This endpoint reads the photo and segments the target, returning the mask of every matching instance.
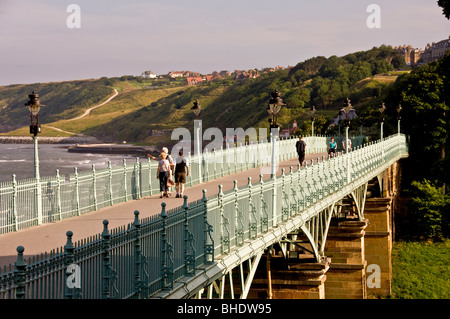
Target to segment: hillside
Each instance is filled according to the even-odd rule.
[[[192,130],[194,116],[191,109],[193,101],[197,99],[202,107],[200,115],[204,128],[211,127],[228,128],[268,127],[267,103],[270,93],[276,89],[281,92],[285,104],[280,114],[278,122],[283,129],[291,124],[294,119],[299,123],[300,129],[304,134],[308,132],[312,105],[316,108],[315,132],[319,134],[334,133],[335,128],[329,128],[330,122],[348,96],[358,114],[367,113],[365,125],[370,126],[375,121],[374,110],[376,110],[398,75],[379,76],[405,65],[401,56],[388,45],[366,51],[353,53],[342,57],[316,57],[297,64],[294,68],[261,74],[257,79],[236,80],[229,78],[209,82],[196,86],[173,86],[169,81],[160,87],[150,86],[138,78],[128,77],[27,85],[14,85],[0,88],[0,131],[9,135],[28,135],[28,112],[24,106],[28,96],[33,90],[40,94],[41,101],[46,105],[41,112],[41,122],[43,126],[43,135],[51,136],[77,134],[85,134],[95,136],[105,141],[122,141],[152,144],[165,143],[170,140],[170,131],[180,126]],[[90,107],[102,103],[114,94],[114,88],[120,93],[106,105],[97,108],[81,120],[68,121],[82,114]],[[354,131],[359,130],[358,121],[354,121]]]

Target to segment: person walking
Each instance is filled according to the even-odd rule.
[[[336,154],[337,144],[334,137],[332,137],[330,142],[329,143],[328,153],[330,157],[334,157]]]
[[[160,183],[160,198],[167,197],[169,197],[168,192],[167,180],[171,177],[170,163],[167,159],[167,155],[165,152],[161,152],[160,157],[160,161],[158,162],[158,166],[156,178],[159,179]]]
[[[181,198],[183,197],[184,189],[184,185],[186,182],[186,176],[189,176],[189,164],[187,160],[183,155],[183,151],[181,149],[179,152],[179,156],[176,160],[175,173],[176,197],[177,198]]]
[[[299,139],[296,143],[296,148],[299,159],[300,166],[302,166],[304,161],[306,148],[306,144],[303,140],[302,136],[300,134]]]
[[[352,143],[350,138],[348,138],[346,142],[344,138],[342,141],[342,145],[345,152],[346,149],[348,151],[346,152],[351,151],[352,147]]]

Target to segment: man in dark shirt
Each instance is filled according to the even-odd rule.
[[[299,140],[296,143],[296,149],[299,157],[299,161],[301,167],[302,165],[305,157],[306,143],[303,141],[302,136],[299,136]]]

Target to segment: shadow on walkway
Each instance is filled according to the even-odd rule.
[[[60,221],[32,227],[15,232],[0,235],[0,266],[2,270],[4,265],[12,264],[16,261],[17,255],[16,248],[21,245],[25,248],[24,255],[27,258],[64,246],[66,242],[66,232],[70,230],[73,234],[73,242],[101,233],[103,229],[103,220],[108,219],[110,230],[119,226],[126,225],[134,220],[134,211],[139,210],[141,219],[161,213],[161,203],[166,202],[166,210],[179,207],[183,204],[183,198],[175,198],[175,191],[170,198],[159,198],[159,194],[118,204],[79,216],[70,218]],[[253,185],[259,182],[261,171],[261,167],[248,170],[185,188],[184,194],[188,196],[188,203],[202,198],[204,188],[208,198],[218,193],[219,185],[222,184],[224,193],[234,187],[234,180],[236,180],[238,188],[245,187],[248,183],[249,176]],[[277,176],[281,175],[281,171],[284,167],[286,175],[292,165],[293,171],[297,170],[298,158],[280,162],[278,169]],[[308,163],[313,159],[322,158],[322,154],[308,154],[305,159]],[[262,180],[270,180],[270,175],[264,174]]]

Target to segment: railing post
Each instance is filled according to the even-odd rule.
[[[248,182],[247,189],[248,187],[249,209],[249,238],[254,239],[256,238],[257,234],[257,222],[258,220],[256,216],[256,209],[254,205],[253,206],[252,190],[252,186],[251,177],[248,177]]]
[[[243,217],[244,219],[242,212],[239,208],[238,197],[238,193],[237,180],[234,180],[234,185],[233,189],[234,193],[235,219],[235,229],[236,245],[240,245],[239,246],[243,245],[244,241],[244,230]]]
[[[16,250],[18,254],[17,259],[14,266],[14,279],[15,295],[15,299],[25,299],[25,291],[26,273],[25,271],[27,266],[25,262],[23,257],[24,247],[22,246],[18,246]]]
[[[135,182],[135,199],[139,199],[141,198],[140,183],[140,166],[139,157],[136,157],[136,161],[134,166]]]
[[[111,161],[108,161],[108,185],[109,201],[111,206],[115,205],[114,204],[113,193],[112,178],[113,180],[112,166]]]
[[[75,299],[81,296],[81,281],[80,274],[77,267],[73,267],[74,265],[74,246],[72,240],[73,235],[72,231],[66,231],[67,241],[64,247],[64,264],[65,268],[64,279],[64,299]]]
[[[261,232],[265,234],[268,230],[269,226],[269,217],[268,208],[266,203],[264,200],[264,187],[263,174],[259,175],[260,195],[260,200],[261,204],[260,209]]]
[[[189,211],[189,207],[187,201],[189,196],[185,195],[183,197],[183,206],[182,206],[184,213],[184,253],[185,275],[187,276],[195,274],[195,250],[193,246],[194,236],[189,230],[189,217],[188,219]],[[189,252],[191,247],[192,253]]]
[[[226,217],[224,213],[224,209],[223,196],[224,198],[223,189],[223,185],[221,184],[217,187],[219,187],[218,198],[218,204],[220,215],[220,222],[221,230],[220,228],[221,248],[221,252],[224,253],[229,253],[230,251],[230,240],[229,221],[227,217]]]
[[[277,204],[277,183],[276,174],[274,174],[270,180],[269,182],[271,183],[272,187],[272,226],[275,227],[277,226],[277,210],[276,212]]]
[[[80,207],[79,190],[79,177],[77,169],[77,167],[74,168],[75,182],[75,202],[77,215],[79,216],[81,215],[80,211]]]
[[[61,219],[62,221],[62,216],[61,197],[61,179],[59,171],[59,169],[57,169],[56,172],[56,201],[57,213],[60,221]]]
[[[94,210],[97,211],[98,209],[97,201],[96,180],[96,176],[95,165],[92,165],[92,186],[93,202]]]
[[[162,289],[173,288],[173,265],[168,263],[171,258],[172,246],[168,243],[167,236],[167,232],[166,219],[168,216],[165,210],[166,203],[161,203],[162,209],[160,216],[162,219],[161,243],[161,265]],[[166,284],[167,280],[169,283],[169,285]]]
[[[12,197],[12,207],[13,213],[14,231],[18,231],[18,219],[17,200],[17,185],[16,176],[14,173],[12,176],[12,188],[13,192]]]
[[[140,227],[141,225],[139,219],[139,210],[134,211],[135,218],[133,223],[134,235],[134,276],[133,280],[134,292],[134,298],[140,299],[142,294],[141,275],[141,247],[140,242],[141,232]]]
[[[125,200],[123,201],[127,202],[128,200],[127,182],[127,168],[126,159],[123,159],[123,182],[124,198]]]
[[[104,226],[102,234],[102,282],[101,287],[102,291],[101,294],[103,299],[110,299],[110,285],[111,287],[110,278],[110,234],[108,228],[109,221],[104,219],[103,224]]]
[[[211,234],[213,231],[213,227],[208,222],[208,211],[207,204],[208,200],[206,196],[206,189],[203,189],[203,195],[202,199],[204,210],[204,225],[205,229],[204,240],[204,260],[205,264],[212,264],[214,261],[214,242],[213,238]],[[212,243],[208,244],[208,237],[211,242]],[[195,267],[194,270],[195,272]]]

